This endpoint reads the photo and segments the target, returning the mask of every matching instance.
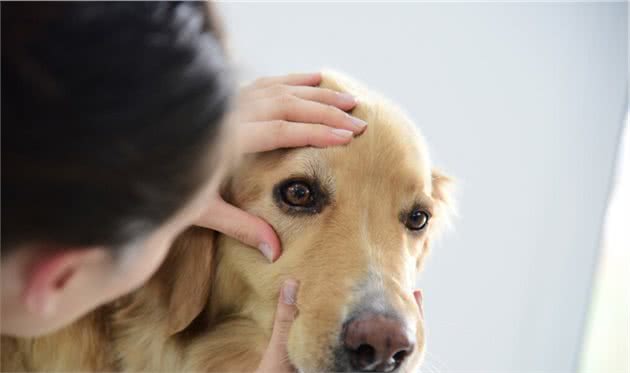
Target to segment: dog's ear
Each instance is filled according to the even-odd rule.
[[[214,271],[213,259],[214,255],[215,235],[213,231],[193,226],[181,234],[173,244],[159,274],[167,285],[168,319],[167,331],[168,335],[173,335],[183,330],[201,313],[208,303]]]
[[[452,214],[454,214],[455,210],[453,194],[454,180],[438,169],[433,169],[431,174],[432,180],[432,191],[431,196],[436,206],[436,214],[443,224],[448,224]]]
[[[416,266],[418,270],[421,270],[425,258],[428,254],[432,242],[434,242],[443,230],[450,225],[451,219],[455,212],[455,207],[453,194],[454,184],[453,179],[438,169],[433,169],[431,174],[432,180],[432,188],[431,197],[434,202],[433,216],[431,220],[431,224],[429,233],[424,243],[423,251],[417,261]]]

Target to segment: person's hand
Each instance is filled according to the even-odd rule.
[[[291,373],[296,371],[289,361],[287,347],[290,328],[295,318],[297,311],[295,304],[298,287],[298,283],[293,280],[286,280],[282,287],[276,312],[272,335],[269,344],[256,373]]]
[[[423,298],[422,291],[418,289],[413,292],[414,297],[416,301],[417,307],[418,305],[419,312],[422,318],[424,319],[423,309],[422,302]]]
[[[346,113],[357,105],[357,101],[351,95],[317,87],[322,78],[320,73],[312,73],[263,78],[258,80],[242,89],[237,99],[236,109],[228,120],[240,154],[268,151],[280,148],[307,146],[323,147],[346,144],[355,136],[363,132],[367,123]],[[221,232],[258,249],[272,262],[279,256],[281,251],[279,239],[271,226],[262,219],[227,203],[216,192],[207,210],[195,224]]]
[[[365,122],[346,113],[358,104],[353,96],[328,89],[317,87],[322,78],[320,73],[313,74],[297,74],[278,77],[263,78],[242,89],[237,100],[237,109],[234,113],[232,120],[235,126],[236,134],[241,152],[248,153],[266,151],[280,148],[306,146],[323,147],[348,143],[354,135],[362,133],[366,126]]]

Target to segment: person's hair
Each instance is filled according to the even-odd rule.
[[[30,243],[83,247],[99,245],[119,248],[155,229],[185,205],[211,174],[209,159],[218,136],[222,119],[229,105],[233,87],[231,73],[218,35],[219,30],[206,2],[107,2],[109,3],[1,3],[1,37],[2,221],[1,239],[3,256],[14,247]]]

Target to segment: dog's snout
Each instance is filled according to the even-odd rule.
[[[343,340],[344,346],[353,370],[372,372],[390,372],[398,368],[414,348],[414,337],[410,335],[403,322],[383,315],[372,314],[350,320],[346,325]]]

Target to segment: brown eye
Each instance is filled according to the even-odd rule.
[[[293,216],[305,216],[318,214],[331,202],[330,198],[330,194],[321,184],[317,178],[311,177],[294,177],[283,181],[275,185],[272,196],[276,205],[286,214]]]
[[[405,221],[405,224],[407,228],[413,231],[417,231],[421,230],[426,227],[429,220],[429,214],[426,212],[418,209],[414,209],[414,210],[410,212]]]
[[[312,205],[314,200],[311,189],[309,185],[303,182],[295,182],[287,184],[281,191],[282,196],[282,200],[287,204],[291,206],[300,207],[308,207]]]

